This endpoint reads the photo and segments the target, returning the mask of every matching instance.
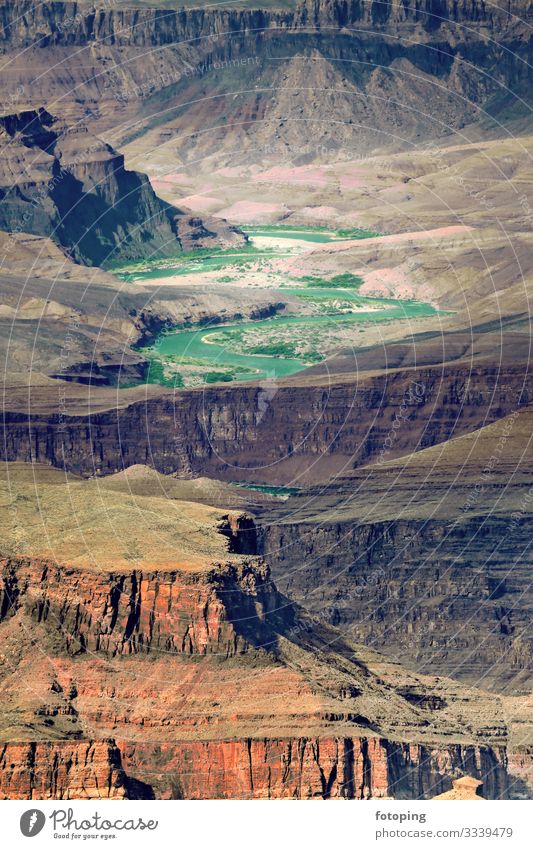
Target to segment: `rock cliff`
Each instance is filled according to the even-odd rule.
[[[81,44],[97,40],[106,40],[121,46],[157,46],[188,38],[192,39],[237,31],[246,34],[260,28],[281,28],[289,30],[335,26],[341,28],[357,23],[378,30],[386,29],[387,25],[416,24],[429,33],[447,29],[450,25],[468,22],[478,29],[485,27],[500,27],[505,33],[528,17],[528,2],[517,0],[505,8],[489,5],[481,0],[460,3],[455,0],[408,0],[400,5],[388,5],[374,0],[302,0],[296,10],[212,9],[166,10],[154,8],[136,8],[99,9],[97,4],[65,2],[35,6],[27,0],[2,5],[1,19],[4,45],[22,47],[32,43],[33,35],[38,32],[44,47],[59,44]]]
[[[505,798],[516,794],[506,755],[513,726],[503,700],[443,678],[419,676],[372,650],[348,640],[339,632],[307,614],[278,592],[263,561],[245,551],[252,546],[252,517],[127,491],[129,483],[107,495],[89,482],[81,483],[35,466],[30,477],[21,466],[11,468],[0,494],[18,528],[11,536],[13,550],[26,548],[26,553],[4,557],[0,611],[0,693],[3,709],[0,725],[0,795],[11,798],[367,798],[372,797],[425,798],[451,789],[453,781],[465,773],[482,781],[486,798]],[[80,534],[89,541],[100,534],[103,516],[114,528],[107,545],[80,564]],[[522,795],[526,752],[522,747],[513,752]],[[75,523],[66,526],[58,506],[72,500]],[[148,566],[155,539],[160,538],[157,565]],[[42,559],[50,545],[57,550],[54,562]],[[166,516],[173,516],[173,529],[167,527]]]
[[[30,404],[26,396],[5,397],[5,438],[0,450],[2,459],[45,462],[85,475],[108,474],[137,463],[148,463],[164,473],[176,472],[191,477],[202,475],[229,480],[247,480],[299,485],[328,478],[377,459],[391,438],[390,458],[443,442],[451,436],[466,433],[499,418],[529,401],[532,377],[518,365],[453,365],[396,371],[375,375],[331,377],[325,386],[323,377],[279,382],[264,414],[258,415],[265,394],[261,386],[209,387],[197,391],[163,392],[145,401],[128,402],[126,395],[122,407],[88,415],[69,406],[63,415],[39,412],[39,392],[33,392]],[[102,393],[104,411],[106,397],[110,408],[117,402],[112,390]],[[405,427],[395,427],[399,414],[406,417]],[[415,385],[420,393],[414,401],[408,401]],[[91,403],[94,410],[99,403],[93,394]]]
[[[260,543],[273,568],[276,580],[285,592],[357,639],[386,651],[418,671],[439,669],[456,679],[502,692],[529,693],[533,661],[533,647],[529,636],[531,551],[530,542],[533,529],[533,504],[527,462],[532,414],[530,406],[480,430],[395,461],[382,456],[381,462],[326,484],[310,487],[282,507],[263,515]]]
[[[184,213],[159,200],[145,175],[126,170],[123,156],[89,132],[86,126],[69,127],[56,119],[44,108],[0,116],[0,144],[2,151],[2,166],[0,170],[0,229],[16,234],[21,232],[50,237],[78,261],[92,266],[143,257],[165,255],[211,244],[221,245],[244,242],[244,236],[235,228],[228,227],[222,222],[216,225],[217,231],[207,229],[202,221]]]
[[[202,573],[173,572],[155,573],[134,570],[125,574],[111,572],[94,575],[87,571],[61,568],[56,565],[32,560],[19,563],[9,561],[3,564],[4,583],[0,593],[0,609],[14,615],[22,604],[32,620],[53,626],[64,639],[64,649],[69,653],[102,652],[111,656],[135,654],[141,652],[159,652],[230,657],[272,640],[272,633],[265,625],[266,617],[274,618],[283,603],[272,589],[266,567],[253,566],[249,563],[227,564]],[[242,626],[236,629],[231,615]]]

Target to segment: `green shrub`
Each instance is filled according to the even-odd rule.
[[[207,372],[204,377],[205,383],[210,384],[220,382],[232,382],[233,380],[232,375],[224,372]]]

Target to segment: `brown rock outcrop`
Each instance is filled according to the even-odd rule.
[[[5,399],[4,439],[0,448],[1,459],[50,463],[85,475],[113,473],[136,463],[149,463],[161,472],[226,479],[301,484],[324,479],[377,459],[415,384],[419,392],[417,402],[405,406],[405,425],[396,431],[390,458],[443,442],[451,436],[472,431],[513,411],[531,398],[531,374],[519,365],[466,367],[459,364],[374,374],[334,378],[325,386],[323,377],[281,382],[267,408],[260,417],[261,386],[212,387],[175,393],[161,392],[161,396],[88,415],[69,410],[69,414],[40,414],[37,391],[28,405],[27,396],[10,404],[9,395]],[[116,393],[109,392],[109,407],[116,406]]]
[[[125,786],[125,775],[121,765],[120,752],[114,744],[106,741],[54,743],[49,742],[0,744],[0,799],[118,799],[128,798]]]
[[[201,655],[212,653],[222,657],[231,657],[270,639],[272,623],[265,627],[266,616],[275,618],[277,609],[284,606],[282,600],[272,588],[267,567],[251,563],[225,564],[203,572],[174,571],[152,572],[138,569],[124,574],[108,572],[94,574],[84,568],[78,570],[28,559],[21,562],[8,561],[3,563],[4,580],[0,590],[0,616],[14,615],[22,604],[31,619],[57,629],[68,653],[101,652],[114,656],[149,651]],[[242,623],[236,629],[235,621]]]

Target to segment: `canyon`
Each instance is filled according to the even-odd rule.
[[[172,208],[157,197],[145,176],[125,170],[123,157],[88,131],[86,126],[69,127],[42,108],[0,117],[3,171],[0,175],[1,210],[0,229],[53,238],[74,259],[88,265],[101,265],[144,255],[147,251],[157,256],[208,244],[218,235],[207,229],[201,220]],[[228,246],[245,240],[235,228],[221,228],[221,240],[225,234]],[[13,186],[13,175],[18,173],[20,177]]]
[[[501,8],[481,2],[328,0],[180,9],[141,0],[105,2],[0,3],[0,359],[3,365],[0,493],[0,797],[4,799],[531,799],[531,542],[533,527],[531,480],[532,397],[530,292],[532,279],[529,7],[521,0]],[[175,329],[272,327],[271,358],[290,358],[273,331],[285,320],[296,340],[301,316],[340,318],[352,307],[355,329],[296,374],[238,379],[214,369],[200,385],[153,379],[153,353]],[[388,320],[372,320],[385,306]]]
[[[281,509],[268,507],[261,514],[260,549],[270,561],[278,586],[317,615],[327,619],[352,637],[387,652],[419,672],[436,668],[467,683],[483,682],[483,687],[510,694],[528,694],[532,663],[530,635],[531,501],[530,481],[523,462],[530,434],[531,407],[525,407],[494,423],[436,446],[394,459],[383,453],[378,462],[294,494]]]
[[[115,478],[114,493],[122,480],[122,500],[114,508],[114,527],[129,527],[129,551],[102,539],[100,547],[91,539],[101,533],[94,520],[110,495],[89,481],[64,480],[64,474],[33,466],[33,478],[22,464],[8,467],[2,490],[6,519],[17,524],[24,556],[4,556],[0,607],[2,722],[0,792],[10,798],[394,798],[426,798],[451,789],[452,780],[465,773],[481,779],[485,798],[521,797],[527,790],[513,763],[524,750],[511,744],[514,715],[513,704],[439,676],[419,676],[368,647],[347,641],[342,633],[320,622],[277,591],[264,560],[251,552],[256,531],[248,513],[223,514],[216,508],[127,492],[125,479]],[[46,538],[32,518],[40,512],[47,522]],[[155,537],[157,562],[149,563]],[[71,499],[67,506],[63,493],[67,486]],[[164,514],[173,518],[165,527]]]
[[[85,475],[113,473],[133,464],[147,462],[163,473],[282,484],[317,482],[378,458],[397,416],[414,386],[420,388],[420,396],[406,404],[407,427],[399,428],[390,452],[390,458],[439,443],[487,424],[528,403],[530,396],[530,374],[520,366],[451,364],[424,368],[394,369],[382,374],[372,372],[324,377],[300,376],[279,381],[261,416],[262,386],[215,387],[178,391],[150,388],[149,398],[142,387],[121,392],[121,406],[116,404],[116,391],[104,388],[91,392],[91,413],[83,409],[83,391],[63,388],[63,414],[47,409],[56,396],[47,384],[33,388],[30,402],[26,393],[15,388],[4,397],[5,438],[0,453],[2,459],[45,462]]]

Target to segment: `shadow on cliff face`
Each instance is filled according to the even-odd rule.
[[[126,793],[126,798],[130,800],[155,800],[156,796],[152,786],[131,776],[127,775],[125,778],[124,785]],[[171,798],[181,798],[183,797],[177,796]]]
[[[18,167],[22,169],[21,180],[23,191],[16,191],[7,183],[12,177],[6,173],[0,215],[0,229],[8,231],[15,229],[18,221],[24,221],[24,232],[40,236],[49,236],[65,248],[77,261],[90,265],[101,265],[112,256],[129,258],[144,255],[147,249],[181,251],[176,221],[179,211],[158,199],[145,176],[125,169],[123,156],[115,152],[110,146],[88,133],[74,133],[43,108],[1,118],[1,124],[9,141],[5,151],[6,160],[18,154]],[[49,154],[42,183],[36,183],[25,163],[37,149]],[[73,136],[79,146],[81,137],[82,152],[72,157]]]
[[[254,518],[250,515],[246,514],[234,515],[236,514],[229,514],[223,517],[218,526],[220,533],[228,538],[230,553],[248,555],[258,555],[258,547],[257,530]]]

